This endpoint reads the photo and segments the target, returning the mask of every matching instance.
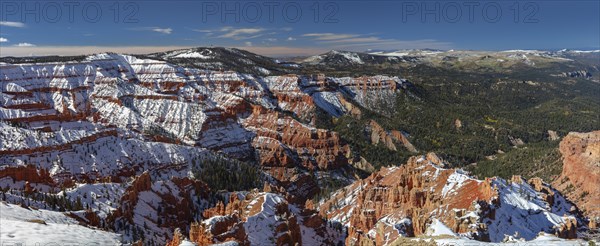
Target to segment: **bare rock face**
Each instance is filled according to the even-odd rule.
[[[598,227],[600,219],[600,131],[585,133],[578,133],[572,132],[565,136],[561,142],[559,149],[563,157],[563,170],[561,175],[552,183],[582,210],[586,216],[590,217],[590,227]]]
[[[356,119],[360,119],[362,115],[362,112],[359,107],[358,107],[342,97],[339,98],[341,104],[346,111],[352,116],[358,118]]]
[[[29,183],[39,183],[43,184],[54,185],[54,180],[50,176],[48,171],[44,169],[38,170],[34,165],[30,165],[26,166],[6,167],[0,171],[0,178],[10,177],[14,181],[26,181]]]
[[[366,132],[370,135],[370,140],[372,144],[376,145],[380,143],[381,143],[386,147],[391,150],[392,150],[396,151],[397,149],[393,142],[392,138],[378,123],[373,120],[371,120],[368,124],[366,128]]]
[[[408,150],[412,152],[417,152],[417,150],[401,132],[396,130],[387,131],[382,127],[375,121],[371,120],[367,125],[365,129],[367,133],[372,144],[376,145],[380,143],[384,145],[388,149],[395,151],[397,150],[396,144],[398,143]]]
[[[245,125],[249,128],[256,132],[257,136],[253,142],[253,146],[258,150],[260,163],[263,166],[288,167],[294,167],[298,164],[305,168],[313,170],[326,170],[335,169],[348,164],[347,156],[350,151],[348,145],[342,142],[337,133],[321,129],[314,128],[301,123],[288,116],[282,115],[280,113],[266,110],[260,106],[256,106],[251,116],[245,120]]]
[[[122,197],[118,208],[108,218],[109,223],[113,223],[117,230],[124,230],[121,228],[133,228],[129,236],[132,236],[136,240],[136,236],[143,240],[144,244],[150,244],[154,242],[164,242],[171,239],[172,232],[177,228],[185,230],[190,222],[199,217],[191,212],[201,210],[201,203],[208,198],[208,192],[209,188],[202,182],[185,178],[173,178],[169,180],[154,181],[149,172],[145,172],[135,179],[131,186],[129,186]],[[125,233],[130,232],[129,230],[125,229]]]
[[[375,171],[375,167],[365,159],[362,157],[358,157],[350,160],[350,164],[355,168],[359,170],[362,170],[366,172],[371,173]]]
[[[320,214],[331,221],[337,221],[346,227],[348,234],[345,245],[386,245],[403,236],[429,235],[440,227],[432,225],[438,221],[454,233],[460,233],[478,240],[500,242],[508,235],[518,235],[527,241],[535,238],[539,232],[554,233],[561,237],[570,238],[575,237],[578,223],[582,220],[575,211],[571,211],[572,205],[557,192],[539,179],[531,179],[530,184],[517,175],[509,181],[497,178],[489,178],[485,180],[476,180],[460,170],[441,168],[445,163],[433,153],[426,156],[410,158],[407,164],[399,167],[384,168],[368,177],[342,189],[320,205]],[[548,216],[561,219],[549,219]]]
[[[325,172],[344,168],[349,166],[348,158],[351,154],[349,145],[342,141],[337,133],[322,129],[318,129],[302,123],[291,117],[265,108],[261,106],[253,106],[253,113],[243,121],[245,127],[256,134],[251,144],[256,151],[256,158],[261,166],[284,187],[294,187],[287,190],[300,198],[308,198],[315,194],[319,189],[315,180],[306,172],[299,171],[306,170],[321,172]]]
[[[363,76],[354,78],[347,77],[337,78],[327,78],[328,82],[341,85],[350,92],[352,99],[363,107],[370,109],[389,116],[390,113],[395,110],[389,103],[393,102],[397,91],[406,89],[407,87],[412,86],[410,82],[395,77],[379,76]],[[361,112],[357,112],[353,114],[360,113]]]

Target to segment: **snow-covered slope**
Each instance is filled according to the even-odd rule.
[[[330,245],[341,243],[342,235],[341,231],[323,222],[323,220],[310,209],[301,207],[296,204],[291,204],[283,195],[267,192],[252,191],[248,193],[232,193],[226,204],[220,203],[215,207],[204,211],[204,220],[199,223],[193,223],[188,237],[190,241],[199,245],[292,245]],[[169,243],[176,246],[178,242],[185,242],[186,236],[180,235]]]
[[[352,182],[355,176],[348,160],[354,158],[349,146],[336,133],[315,127],[314,118],[318,107],[336,117],[352,112],[356,107],[351,101],[369,107],[368,97],[384,97],[402,89],[406,82],[396,77],[379,76],[355,78],[310,77],[299,75],[271,76],[264,77],[232,71],[218,71],[178,65],[201,60],[216,64],[212,59],[228,59],[228,55],[243,57],[256,66],[259,58],[235,49],[195,49],[176,51],[141,57],[108,53],[94,55],[63,62],[6,64],[0,66],[0,186],[13,188],[5,192],[7,201],[56,210],[71,210],[83,223],[103,225],[124,234],[124,241],[136,241],[142,234],[131,228],[145,228],[159,237],[144,237],[146,243],[165,243],[178,223],[164,224],[167,219],[158,217],[162,207],[154,201],[174,202],[164,189],[173,190],[173,182],[190,177],[196,165],[219,156],[247,161],[255,168],[263,170],[267,181],[281,187],[298,201],[303,201],[318,192],[318,179],[332,176],[344,183]],[[159,185],[130,196],[127,191],[145,170]],[[197,214],[201,203],[207,206],[206,201],[198,201],[191,205],[181,205],[191,214]]]
[[[7,204],[4,202],[0,202],[0,241],[4,244],[19,245],[34,245],[38,244],[45,245],[49,244],[64,245],[77,245],[81,244],[88,245],[121,245],[121,235],[94,228],[91,228],[79,225],[79,222],[69,217],[62,213],[39,209],[40,210],[26,209],[16,205]]]
[[[259,77],[233,72],[220,72],[181,67],[164,61],[114,54],[98,54],[86,58],[84,62],[3,65],[0,74],[2,88],[0,106],[0,125],[3,130],[0,134],[0,160],[8,165],[35,164],[41,168],[52,170],[53,175],[64,172],[86,174],[92,177],[113,176],[123,168],[139,169],[140,167],[156,169],[166,164],[189,165],[191,159],[206,155],[201,147],[240,159],[254,159],[254,151],[265,141],[254,141],[265,129],[260,123],[265,119],[246,120],[253,111],[288,112],[304,122],[287,117],[296,124],[310,124],[316,108],[320,107],[334,116],[338,117],[350,111],[351,105],[346,99],[351,99],[367,107],[375,104],[366,98],[385,100],[407,83],[395,77],[329,78],[318,79],[294,75]],[[164,55],[168,57],[189,53],[177,51]],[[296,142],[288,142],[284,148],[294,150]],[[285,115],[277,114],[271,118],[284,120]]]
[[[306,58],[302,61],[304,64],[315,65],[327,66],[332,67],[346,67],[378,65],[387,64],[397,64],[405,62],[409,62],[413,59],[408,58],[393,56],[388,56],[374,53],[372,54],[356,52],[346,51],[341,51],[334,50],[320,55],[312,56]]]
[[[273,73],[283,74],[287,73],[291,73],[295,70],[280,64],[275,60],[271,58],[259,55],[243,50],[233,48],[217,47],[199,47],[197,48],[186,49],[157,53],[147,55],[150,57],[165,60],[180,65],[188,67],[193,67],[201,69],[216,70],[227,70],[263,76]]]
[[[422,50],[375,51],[367,53],[374,56],[379,56],[397,59],[408,60],[415,64],[423,64],[434,67],[441,66],[451,68],[454,66],[458,67],[462,70],[495,67],[496,69],[503,68],[519,67],[523,65],[528,68],[535,67],[544,67],[554,63],[562,63],[573,64],[574,60],[582,61],[588,58],[598,58],[599,53],[593,50],[589,51],[563,50],[557,51],[533,50],[516,50],[494,51],[442,50],[433,50],[426,49]]]

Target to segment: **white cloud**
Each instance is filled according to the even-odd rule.
[[[246,43],[245,41],[245,46],[249,46],[248,47],[252,46],[252,42],[247,41]]]
[[[255,38],[263,35],[260,33],[266,30],[262,28],[239,28],[225,27],[221,29],[222,34],[217,37],[222,38],[230,38],[235,40],[239,40]]]
[[[171,28],[151,27],[139,27],[135,28],[127,28],[127,30],[138,31],[149,31],[156,32],[164,34],[171,34],[173,31],[173,29]]]
[[[251,28],[235,28],[230,26],[226,26],[218,29],[190,29],[195,32],[205,33],[207,37],[211,37],[227,39],[240,40],[244,40],[256,38],[258,37],[277,34],[277,32],[266,32],[271,29],[259,28],[261,27]]]
[[[301,36],[308,37],[312,37],[316,40],[333,40],[351,38],[358,37],[361,35],[351,34],[344,34],[326,33],[308,33]]]
[[[0,43],[9,42],[8,39],[4,38],[5,37],[0,37]]]
[[[3,21],[0,21],[0,26],[4,26],[13,27],[22,28],[26,26],[24,23],[20,22]]]
[[[379,40],[361,42],[357,41],[348,43],[341,43],[335,44],[335,47],[348,48],[352,48],[356,50],[375,49],[424,49],[429,48],[446,50],[452,48],[452,44],[448,42],[444,42],[436,40],[431,39],[415,40],[407,40],[385,39],[377,39]]]
[[[204,29],[190,29],[195,32],[207,33],[211,33],[215,31],[216,30]]]
[[[287,38],[287,41],[294,41],[297,39],[295,38],[290,36],[290,37]]]
[[[276,38],[268,38],[266,39],[265,40],[265,41],[270,42],[276,42],[279,40]]]
[[[366,35],[354,34],[324,33],[309,33],[301,36],[311,38],[319,44],[328,46],[332,48],[336,48],[351,49],[360,51],[371,48],[372,49],[421,49],[425,48],[446,49],[451,49],[451,43],[443,42],[431,39],[415,40],[407,40],[389,39],[373,36],[370,34]]]
[[[328,43],[333,44],[342,43],[358,43],[363,42],[361,43],[368,42],[379,42],[384,41],[383,39],[376,37],[357,37],[355,38],[347,38],[343,39],[329,40],[321,42],[322,43]]]
[[[152,28],[151,30],[155,32],[166,34],[170,34],[172,33],[172,29],[170,28]]]
[[[19,43],[14,46],[21,47],[35,47],[36,45],[30,43],[22,42],[24,43]]]

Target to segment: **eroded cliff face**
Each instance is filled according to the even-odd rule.
[[[273,193],[252,191],[248,193],[231,193],[226,206],[220,201],[215,207],[208,209],[203,212],[204,221],[190,224],[189,240],[199,245],[208,245],[234,241],[240,245],[329,245],[337,243],[342,232],[328,225],[317,215],[316,211],[288,203],[284,197]]]
[[[336,78],[293,75],[259,77],[230,71],[213,71],[183,67],[163,61],[116,54],[96,54],[81,61],[35,64],[0,64],[0,164],[0,186],[13,188],[16,192],[6,199],[17,203],[27,200],[20,191],[33,194],[37,193],[69,200],[62,205],[73,203],[89,211],[72,213],[80,220],[125,234],[125,241],[139,241],[142,230],[147,231],[143,243],[163,243],[170,238],[175,228],[180,228],[184,234],[190,222],[200,219],[200,208],[209,204],[189,178],[189,173],[197,163],[220,156],[254,163],[286,199],[291,204],[302,204],[319,190],[320,178],[335,176],[348,183],[354,181],[354,166],[369,169],[370,163],[359,156],[353,156],[348,145],[334,132],[315,128],[316,110],[322,110],[335,117],[347,114],[360,117],[359,105],[369,108],[381,106],[369,99],[386,99],[401,90],[406,82],[396,77],[378,76],[354,78]],[[58,209],[53,202],[33,201],[27,203],[44,208]],[[151,179],[151,185],[141,181]],[[170,191],[179,195],[168,195]]]
[[[552,183],[581,209],[590,219],[589,227],[597,228],[600,224],[600,131],[585,133],[579,133],[571,132],[561,141],[559,149],[563,157],[563,170],[560,176]]]
[[[454,233],[461,234],[478,240],[500,242],[508,236],[514,236],[529,240],[535,238],[539,232],[553,233],[566,238],[576,237],[577,221],[582,221],[573,210],[572,205],[556,191],[538,179],[531,180],[531,185],[516,175],[510,182],[497,178],[482,180],[473,179],[460,170],[443,168],[444,162],[434,154],[421,157],[413,157],[403,166],[384,169],[337,192],[331,198],[320,205],[320,214],[330,220],[339,222],[347,228],[348,236],[345,241],[347,245],[362,245],[366,244],[387,245],[402,236],[436,235],[436,223],[440,222]]]
[[[397,92],[412,87],[411,83],[405,80],[399,79],[395,77],[379,76],[363,76],[354,78],[347,77],[337,78],[327,78],[329,82],[341,85],[343,86],[343,92],[363,107],[380,113],[389,116],[393,115],[395,108],[393,104]],[[350,107],[348,109],[350,110],[354,107]],[[353,114],[360,113],[361,112],[356,112]]]
[[[264,166],[275,167],[292,167],[298,164],[304,168],[312,170],[327,170],[336,169],[348,164],[347,156],[351,155],[349,146],[342,141],[337,133],[312,127],[308,125],[300,123],[289,116],[282,115],[276,112],[265,111],[260,107],[256,107],[251,116],[246,119],[244,123],[252,130],[256,133],[257,137],[254,139],[253,144],[258,151],[260,164]]]
[[[14,181],[26,181],[29,183],[37,183],[50,185],[54,185],[54,180],[50,176],[47,170],[38,170],[34,165],[30,165],[26,166],[6,167],[0,171],[0,179],[6,178],[10,178]]]
[[[391,168],[385,168],[367,178],[345,188],[320,206],[321,214],[331,220],[340,222],[346,225],[349,234],[345,244],[359,244],[367,238],[381,245],[390,243],[400,236],[413,236],[425,233],[430,216],[437,218],[461,232],[476,231],[477,227],[469,228],[470,220],[463,224],[457,213],[474,210],[478,200],[489,200],[496,194],[490,188],[490,181],[480,182],[470,179],[465,175],[450,169],[443,169],[439,166],[444,164],[436,157],[430,154],[430,158],[424,160],[415,158],[411,158],[407,164],[399,167]],[[462,193],[470,193],[465,197],[455,196]],[[398,231],[395,226],[406,228]],[[449,179],[450,183],[442,182]],[[436,165],[432,161],[438,161]]]
[[[98,54],[87,58],[82,62],[31,64],[2,64],[0,75],[1,90],[0,113],[2,132],[0,136],[0,161],[7,163],[37,164],[40,168],[49,170],[54,174],[62,172],[69,176],[75,168],[92,179],[118,176],[123,169],[139,175],[146,165],[152,168],[165,165],[186,165],[203,150],[197,147],[219,152],[236,159],[256,161],[268,169],[284,167],[296,167],[323,170],[337,169],[348,165],[349,149],[336,133],[313,127],[315,109],[320,108],[333,116],[347,114],[360,114],[347,98],[367,106],[366,98],[374,98],[378,95],[393,95],[406,82],[394,77],[379,76],[355,78],[310,77],[294,75],[259,77],[229,71],[222,72],[185,68],[162,61],[115,54]]]
[[[152,178],[149,172],[145,172],[137,177],[120,198],[118,205],[115,210],[107,219],[108,223],[112,223],[117,231],[123,231],[125,236],[129,236],[136,240],[140,239],[147,244],[161,243],[166,241],[172,239],[172,234],[174,229],[178,228],[185,231],[190,222],[199,219],[200,215],[195,213],[195,211],[200,211],[208,205],[207,201],[209,189],[207,185],[199,181],[183,178],[174,177],[166,180],[161,180],[157,178]]]

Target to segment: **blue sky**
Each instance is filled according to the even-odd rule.
[[[155,51],[198,46],[220,46],[239,47],[262,54],[275,56],[292,55],[310,55],[333,49],[363,51],[370,49],[389,50],[420,48],[486,50],[525,49],[597,49],[600,45],[600,1],[358,1],[291,1],[281,2],[259,1],[131,1],[83,1],[79,2],[15,1],[4,1],[0,2],[0,55],[41,55],[52,54],[67,55],[106,51],[133,53],[146,53]]]

